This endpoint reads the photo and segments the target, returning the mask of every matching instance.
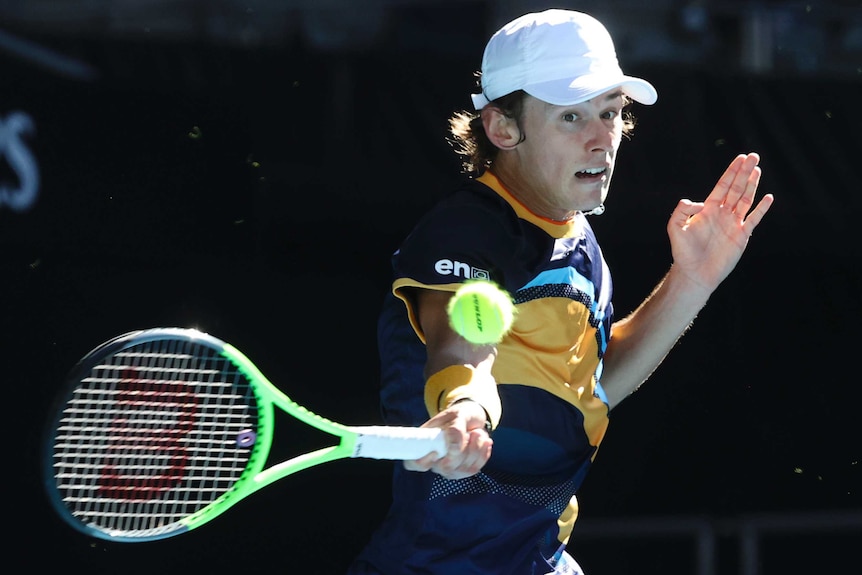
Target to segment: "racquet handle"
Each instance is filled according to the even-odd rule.
[[[415,460],[435,451],[441,459],[447,452],[444,434],[441,429],[435,428],[394,427],[382,426],[363,426],[361,427],[351,427],[352,431],[358,434],[353,452],[351,457],[396,460]]]

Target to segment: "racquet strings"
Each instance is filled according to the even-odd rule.
[[[84,523],[106,532],[139,537],[154,536],[182,528],[178,522],[204,508],[229,491],[240,478],[252,457],[257,429],[257,405],[251,384],[232,362],[207,345],[180,339],[159,339],[136,344],[98,359],[75,387],[63,411],[53,445],[53,466],[57,490],[70,513]]]

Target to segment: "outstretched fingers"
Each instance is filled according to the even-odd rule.
[[[707,198],[707,202],[715,203],[723,207],[727,200],[728,194],[733,183],[746,156],[741,154],[734,158],[722,174],[712,191]]]
[[[727,209],[736,214],[742,220],[753,203],[754,197],[760,180],[761,170],[758,165],[761,157],[756,153],[737,155],[722,175],[710,196],[710,200],[717,202],[722,208]]]
[[[739,173],[739,181],[735,180],[731,187],[725,207],[731,209],[734,214],[741,219],[744,219],[753,205],[755,196],[758,188],[762,173],[761,169],[755,162],[759,160],[752,161],[750,156],[744,163],[742,168]],[[744,176],[745,180],[741,180]]]

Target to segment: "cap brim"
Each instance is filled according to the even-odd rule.
[[[657,92],[653,85],[645,80],[636,77],[615,75],[611,77],[602,77],[594,76],[577,78],[573,81],[569,79],[557,80],[529,85],[524,88],[525,92],[545,102],[555,105],[572,105],[584,102],[615,88],[621,88],[624,93],[635,101],[645,105],[653,105],[657,100]]]

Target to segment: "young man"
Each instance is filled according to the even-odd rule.
[[[756,153],[736,157],[703,203],[680,199],[667,224],[674,264],[648,298],[628,318],[613,318],[611,277],[586,215],[603,209],[623,133],[631,128],[625,108],[631,100],[650,105],[658,98],[651,83],[622,74],[609,33],[597,20],[579,12],[551,10],[517,18],[490,38],[482,61],[481,93],[472,96],[478,113],[455,115],[451,126],[472,178],[424,217],[393,257],[394,281],[380,320],[379,342],[382,364],[382,408],[388,424],[444,428],[449,451],[396,465],[392,506],[384,522],[350,570],[350,574],[521,575],[580,573],[579,565],[564,551],[577,514],[576,492],[588,470],[607,427],[609,411],[640,386],[657,367],[743,253],[752,232],[773,203],[768,194],[752,209],[760,174]],[[446,313],[447,300],[462,282],[476,278],[492,280],[512,294],[518,312],[511,332],[498,345],[471,345],[451,330]]]

